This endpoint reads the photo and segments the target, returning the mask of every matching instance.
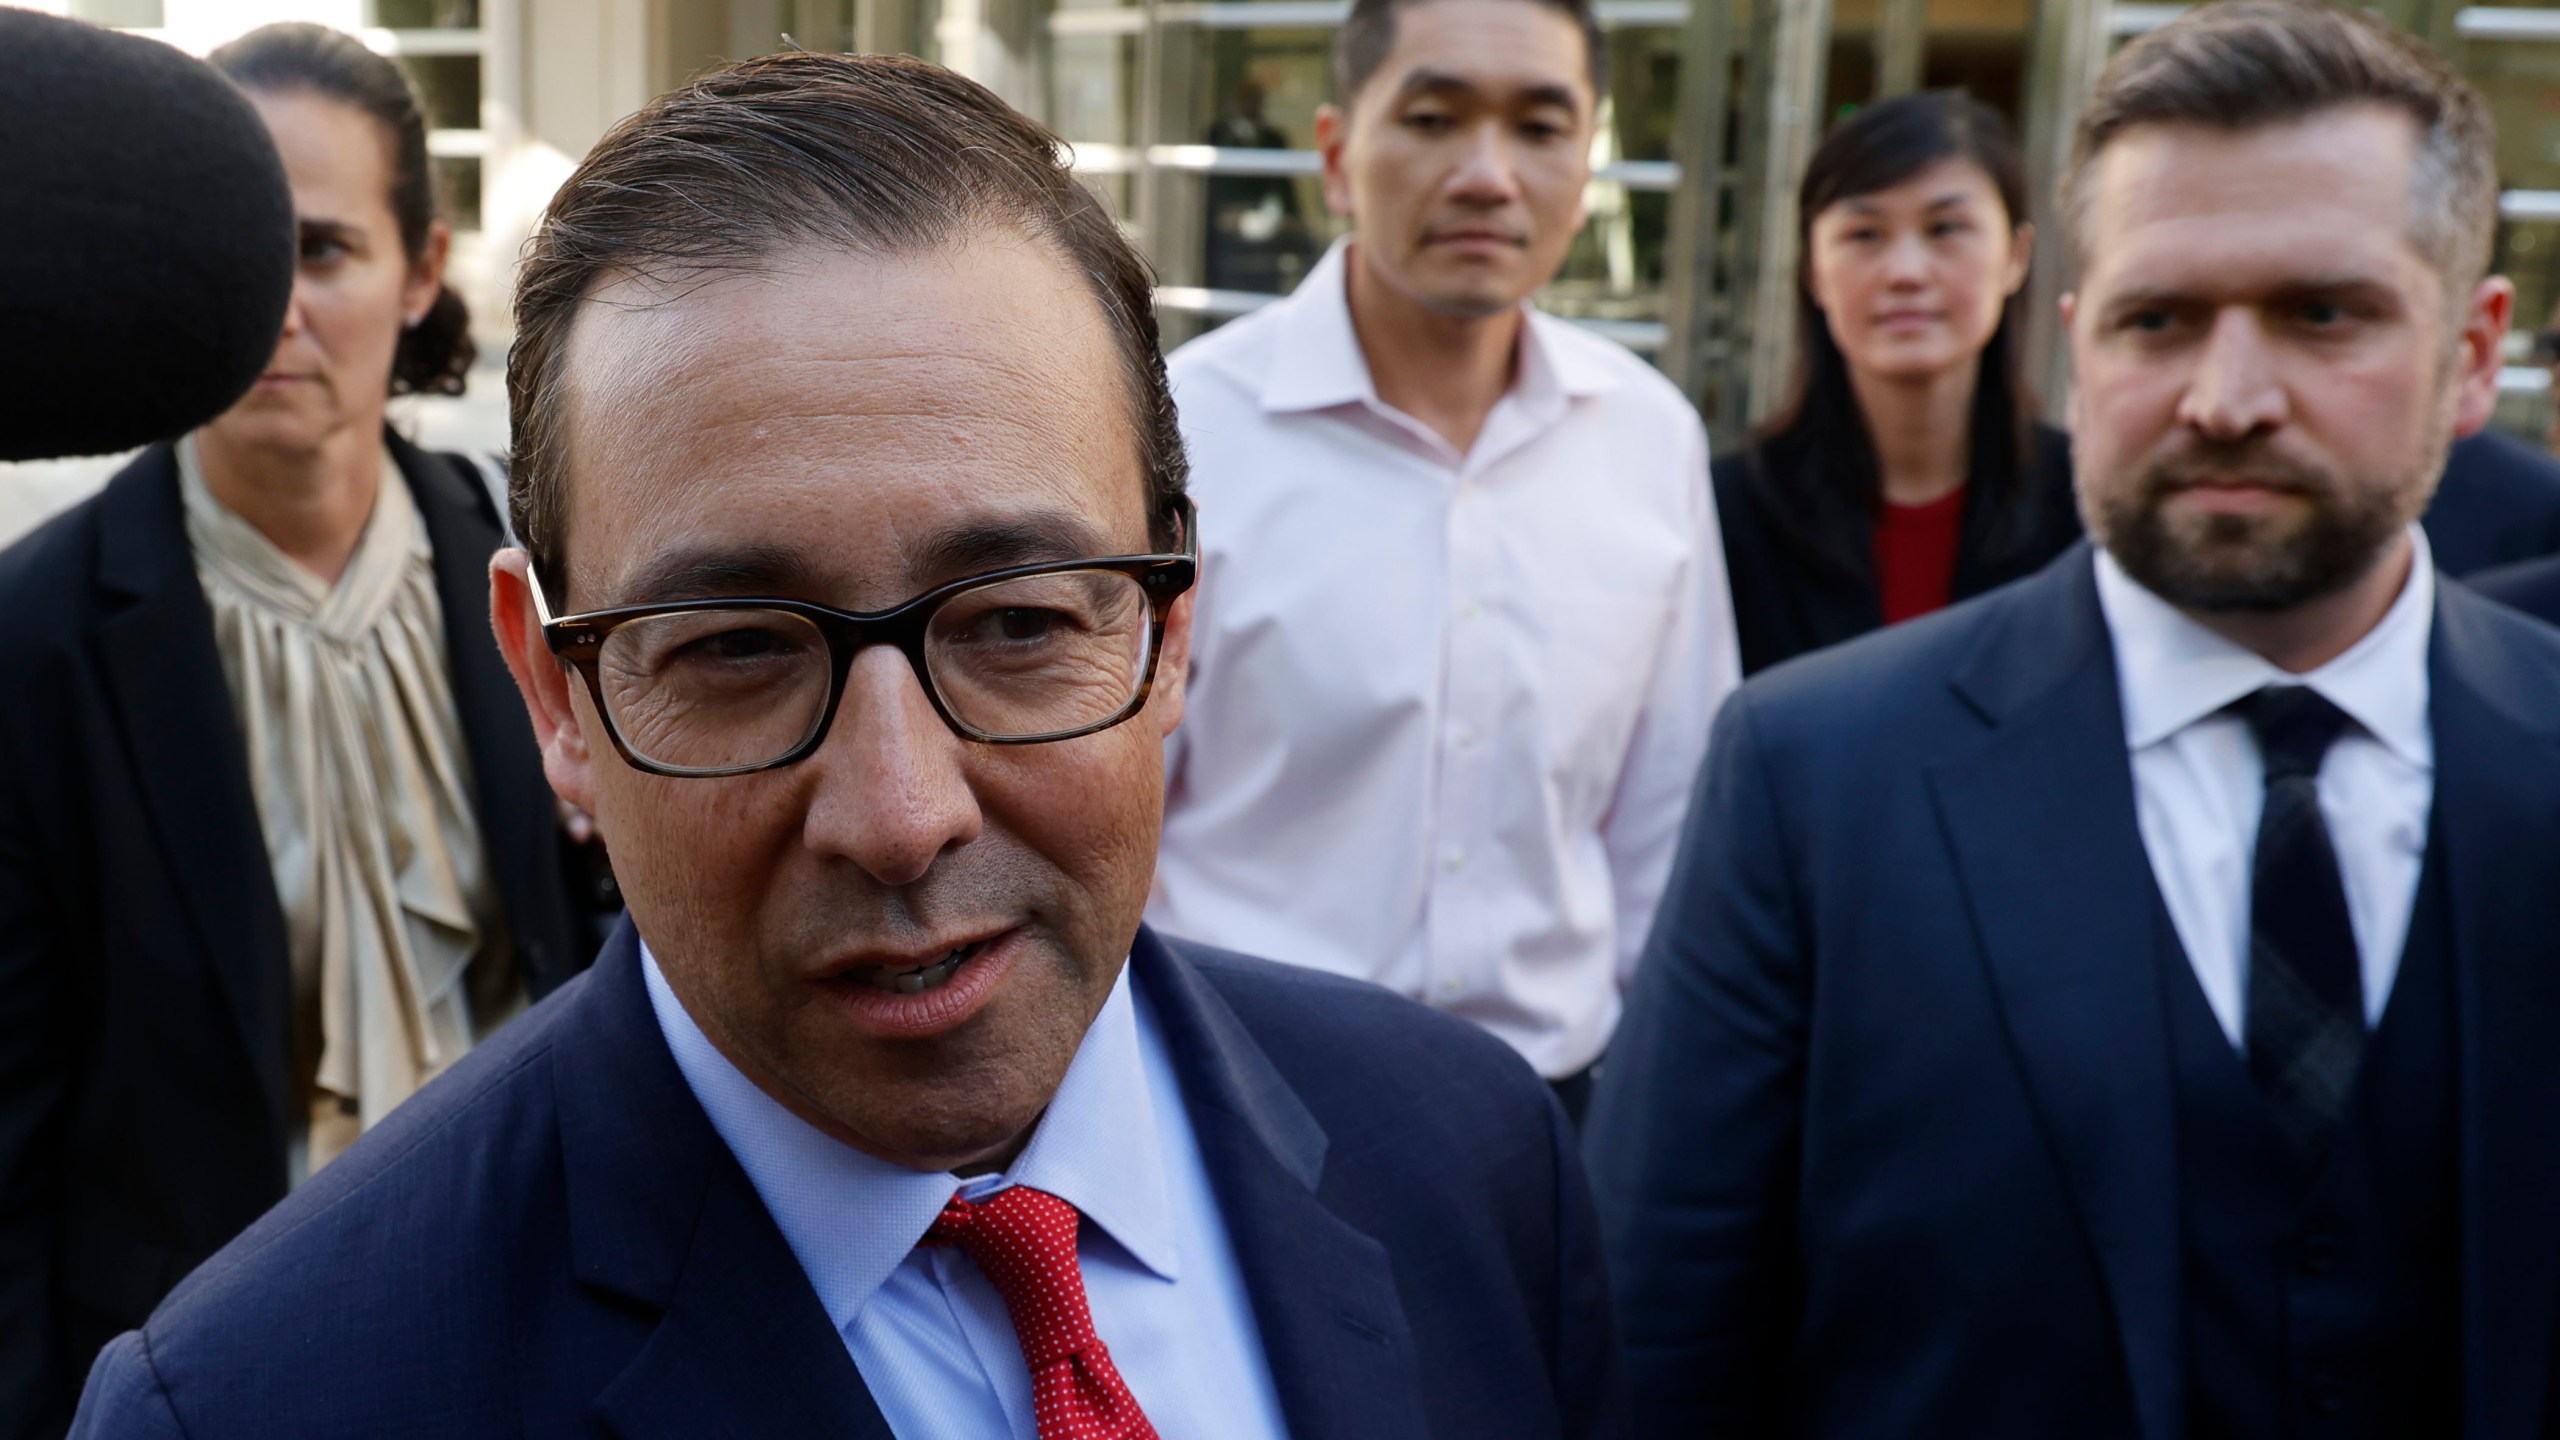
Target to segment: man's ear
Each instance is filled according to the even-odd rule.
[[[2065,428],[2075,435],[2081,432],[2081,392],[2077,382],[2075,366],[2072,380],[2067,389],[2065,400]],[[2069,346],[2075,334],[2077,299],[2075,291],[2065,293],[2058,299],[2058,308],[2065,346]]]
[[[2032,262],[2037,228],[2030,222],[2020,222],[2013,230],[2011,256],[2004,277],[2004,295],[2013,296],[2022,288],[2028,276]]]
[[[1348,138],[1349,116],[1345,109],[1332,103],[1319,106],[1315,122],[1315,141],[1321,158],[1323,191],[1328,207],[1333,213],[1348,218],[1355,218],[1352,192],[1346,167],[1345,152]]]
[[[1153,717],[1160,737],[1170,737],[1180,722],[1187,704],[1187,673],[1198,590],[1196,586],[1177,599],[1168,612],[1163,640],[1146,712]]]
[[[525,550],[512,546],[500,549],[490,563],[492,623],[501,652],[524,701],[551,788],[560,799],[591,814],[596,813],[592,761],[577,691],[567,668],[549,651],[532,598],[530,558]]]
[[[2498,396],[2498,378],[2503,365],[2503,343],[2511,318],[2515,295],[2513,283],[2503,276],[2489,276],[2475,285],[2462,318],[2453,363],[2458,373],[2454,433],[2459,438],[2483,430],[2492,416]]]

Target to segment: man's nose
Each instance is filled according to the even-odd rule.
[[[803,830],[811,848],[849,858],[883,886],[904,886],[922,878],[942,852],[968,843],[979,834],[984,820],[963,764],[968,746],[937,714],[908,658],[894,646],[874,645],[854,658],[830,733],[806,763],[817,771]]]
[[[1512,147],[1499,122],[1487,120],[1466,131],[1466,147],[1450,180],[1450,198],[1482,206],[1500,205],[1518,198],[1519,191]]]
[[[2183,424],[2212,439],[2239,439],[2282,423],[2287,413],[2287,399],[2272,349],[2256,315],[2234,308],[2216,315],[2180,401],[2178,417]]]

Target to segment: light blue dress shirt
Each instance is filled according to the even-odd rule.
[[[689,1087],[743,1167],[797,1258],[892,1431],[902,1440],[1037,1440],[1030,1379],[1003,1301],[960,1249],[917,1245],[952,1193],[975,1199],[1018,1182],[1069,1200],[1084,1216],[1078,1258],[1096,1328],[1124,1379],[1163,1440],[1286,1440],[1287,1432],[1250,1303],[1155,1016],[1125,968],[1025,1149],[1006,1173],[969,1179],[905,1169],[849,1148],[799,1119],[740,1073],[702,1034],[643,945],[644,975],[657,1020]]]

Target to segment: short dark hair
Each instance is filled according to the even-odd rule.
[[[1398,16],[1402,11],[1433,0],[1354,0],[1350,13],[1337,32],[1332,59],[1332,78],[1335,102],[1347,110],[1394,49]],[[1588,76],[1595,98],[1606,93],[1608,65],[1604,39],[1591,0],[1519,0],[1555,11],[1576,23],[1585,40]]]
[[[507,366],[513,437],[511,520],[545,586],[565,595],[564,371],[572,328],[598,286],[629,275],[664,281],[757,271],[784,250],[807,244],[882,255],[919,252],[994,227],[1011,227],[1050,248],[1091,286],[1117,342],[1147,494],[1151,542],[1168,549],[1176,542],[1187,471],[1152,308],[1153,274],[1099,202],[1070,172],[1059,140],[982,86],[934,64],[899,56],[790,53],[728,65],[656,99],[609,130],[561,187],[528,245],[516,296],[517,338]]]
[[[318,24],[291,22],[262,26],[212,51],[206,59],[242,89],[277,94],[305,92],[351,106],[373,119],[385,134],[392,164],[390,201],[406,256],[413,260],[422,254],[439,210],[426,143],[427,127],[419,97],[397,64],[375,53],[354,37]],[[389,393],[461,395],[476,353],[466,304],[448,284],[419,323],[403,331],[394,358]]]
[[[2446,62],[2419,40],[2360,10],[2309,0],[2215,0],[2134,41],[2109,62],[2078,122],[2060,193],[2073,244],[2083,246],[2090,176],[2100,152],[2123,132],[2145,125],[2193,124],[2237,132],[2291,122],[2340,107],[2369,103],[2408,115],[2419,135],[2411,197],[2411,240],[2457,290],[2466,289],[2488,272],[2500,200],[2494,122],[2483,99]]]
[[[1853,573],[1870,565],[1872,519],[1884,500],[1873,436],[1855,393],[1847,362],[1810,290],[1811,232],[1818,217],[1833,205],[1900,185],[1945,160],[1963,160],[1981,168],[1997,194],[2013,229],[2028,222],[2028,185],[2019,149],[2005,120],[1995,111],[1957,90],[1902,95],[1866,105],[1831,129],[1808,163],[1799,191],[1798,367],[1793,392],[1754,436],[1763,460],[1753,473],[1781,543]],[[1991,562],[2004,563],[2036,538],[2030,520],[2030,425],[2038,408],[2023,369],[2024,285],[2005,302],[2000,322],[1981,353],[1968,424],[1968,505],[1986,506],[1993,517],[1984,533]]]

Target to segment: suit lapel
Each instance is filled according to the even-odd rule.
[[[573,971],[583,956],[569,953],[568,916],[557,913],[557,885],[538,884],[559,871],[552,801],[523,705],[494,641],[489,618],[488,562],[503,538],[482,488],[464,483],[447,463],[392,435],[387,441],[408,482],[429,539],[455,706],[470,758],[481,839],[536,994],[545,994]]]
[[[689,1247],[659,1325],[625,1371],[597,1399],[597,1413],[613,1433],[629,1440],[699,1440],[703,1437],[825,1436],[835,1440],[894,1440],[821,1304],[743,1174],[714,1176],[705,1189]]]
[[[97,632],[101,667],[119,719],[127,756],[202,949],[216,972],[268,1105],[278,1155],[283,1151],[290,1038],[288,941],[246,766],[245,747],[186,534],[174,455],[165,445],[148,452],[114,480],[102,499],[100,580],[117,600]]]
[[[1319,1196],[1327,1140],[1322,1129],[1227,1006],[1195,969],[1150,932],[1141,930],[1131,955],[1138,978],[1159,1013],[1206,1165],[1249,1292],[1265,1354],[1292,1437],[1302,1440],[1421,1440],[1430,1433],[1422,1407],[1419,1363],[1384,1246],[1332,1213]]]
[[[2086,549],[2023,587],[2006,607],[2011,623],[1991,634],[1954,683],[1960,697],[1987,722],[1983,743],[1973,755],[1933,768],[1929,777],[2014,1051],[2088,1232],[2113,1305],[2145,1440],[2173,1440],[2183,1426],[2182,1307],[2171,1085],[2155,956],[2157,906],[2137,822],[2113,659]]]
[[[2453,917],[2460,1067],[2464,1375],[2469,1434],[2522,1438],[2544,1434],[2560,1270],[2560,1073],[2550,1051],[2560,1030],[2560,928],[2551,911],[2560,888],[2560,691],[2549,654],[2520,652],[2487,607],[2456,585],[2440,587],[2432,658],[2430,715],[2437,757],[2435,808]]]
[[[629,1440],[697,1440],[701,1437],[827,1436],[851,1440],[892,1440],[892,1435],[812,1287],[747,1177],[696,1102],[658,1030],[641,975],[636,934],[626,922],[607,944],[578,1003],[593,1017],[579,1045],[554,1052],[573,1271],[590,1288],[659,1312],[660,1319],[631,1362],[597,1398],[596,1414],[610,1431]]]

